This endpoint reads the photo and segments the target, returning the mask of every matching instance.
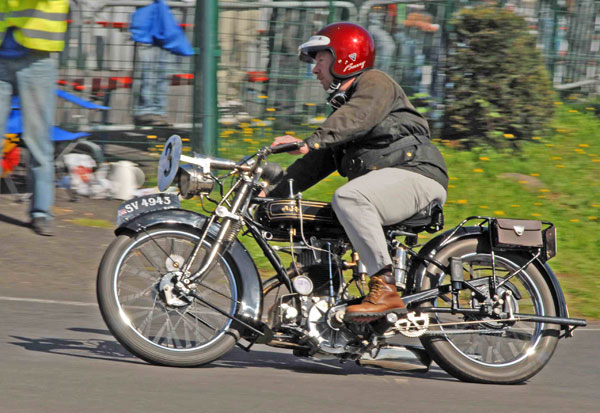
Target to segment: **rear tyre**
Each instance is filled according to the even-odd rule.
[[[504,323],[478,315],[463,316],[459,314],[435,313],[432,317],[432,331],[437,331],[439,335],[421,337],[422,344],[439,366],[456,378],[469,382],[504,384],[513,384],[522,382],[538,373],[550,359],[556,347],[560,331],[559,325],[543,323],[519,321]],[[543,276],[535,265],[531,264],[512,277],[497,291],[497,295],[504,297],[502,305],[496,300],[502,311],[533,315],[556,316],[556,308],[553,296]],[[477,290],[494,302],[489,292],[493,273],[491,256],[487,236],[460,240],[445,247],[436,256],[442,263],[447,265],[450,257],[462,257],[464,279],[477,286]],[[495,274],[500,283],[528,262],[528,257],[512,252],[495,253]],[[463,290],[459,298],[461,307],[479,308],[484,300],[481,296],[477,297],[468,290]],[[450,283],[449,276],[438,277],[428,272],[421,289],[433,288],[438,284]],[[434,304],[439,307],[449,307],[450,295],[436,299]]]
[[[235,266],[224,256],[218,256],[216,263],[203,278],[195,283],[194,291],[202,300],[176,292],[175,284],[181,275],[181,270],[191,255],[195,245],[201,240],[192,228],[159,226],[136,234],[119,235],[108,248],[100,264],[97,282],[97,293],[100,310],[109,330],[127,350],[144,360],[154,364],[182,367],[202,365],[218,359],[232,348],[240,337],[238,331],[232,328],[232,319],[222,314],[234,315],[237,309],[239,276],[234,271]],[[190,269],[192,273],[198,270],[206,253],[210,248],[210,241],[205,241],[194,263]]]

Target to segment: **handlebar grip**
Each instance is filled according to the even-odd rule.
[[[299,142],[295,142],[283,144],[272,147],[271,148],[271,153],[274,154],[288,152],[299,149],[305,145],[305,141],[297,141]]]

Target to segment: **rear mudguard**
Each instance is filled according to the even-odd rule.
[[[240,276],[240,304],[237,311],[237,317],[255,327],[261,329],[262,301],[262,283],[254,262],[252,258],[241,242],[236,240],[225,254],[229,256],[236,267],[237,272]],[[182,225],[191,227],[198,231],[202,230],[208,218],[203,215],[190,211],[177,209],[152,212],[143,215],[123,224],[114,231],[118,235],[128,232],[137,233],[158,225]],[[209,236],[216,237],[219,229],[219,224],[213,224],[209,231]]]
[[[451,239],[445,240],[451,234],[454,229],[449,230],[435,237],[424,245],[419,252],[418,256],[424,258],[436,258],[437,261],[448,257],[436,257],[436,254],[446,245],[463,239],[472,238],[484,237],[485,240],[489,240],[489,235],[487,227],[472,226],[468,227],[463,227],[454,234]],[[556,276],[550,267],[539,259],[535,259],[533,263],[541,273],[550,289],[554,299],[556,313],[558,317],[568,318],[568,312],[566,303],[562,289]],[[414,281],[414,285],[417,290],[422,286],[429,267],[425,261],[411,268],[407,278]],[[569,326],[562,326],[566,330]]]

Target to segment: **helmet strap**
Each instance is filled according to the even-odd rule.
[[[342,82],[339,80],[334,78],[327,90],[327,92],[330,96],[335,93],[340,89]]]
[[[345,104],[348,100],[349,96],[346,92],[354,82],[355,77],[344,83],[343,86],[341,81],[335,78],[330,85],[328,90],[329,96],[326,102],[335,110],[336,110]]]

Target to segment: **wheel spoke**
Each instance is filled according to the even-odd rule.
[[[153,345],[168,349],[195,349],[212,343],[224,334],[232,320],[224,314],[233,315],[238,304],[235,280],[232,271],[222,256],[218,256],[214,266],[205,279],[196,283],[199,287],[196,293],[200,295],[204,303],[195,299],[188,305],[188,299],[175,288],[176,275],[170,267],[169,261],[187,261],[198,240],[197,236],[182,232],[170,232],[158,233],[149,231],[146,237],[140,237],[140,241],[134,243],[122,260],[115,282],[118,301],[124,314],[129,318],[127,322],[142,339]],[[200,250],[199,256],[206,254],[205,250]],[[223,314],[218,313],[214,308],[220,308]],[[157,287],[160,283],[161,292]]]

